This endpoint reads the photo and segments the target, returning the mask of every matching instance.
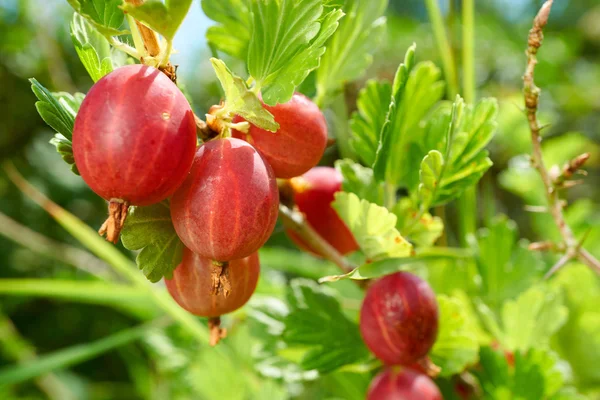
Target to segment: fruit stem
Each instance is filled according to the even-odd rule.
[[[429,356],[426,356],[416,362],[425,372],[428,376],[432,378],[436,378],[439,374],[441,372],[441,368],[433,363]]]
[[[107,219],[100,228],[98,232],[101,236],[106,236],[107,241],[117,244],[120,234],[128,214],[129,202],[118,199],[110,199],[108,210],[109,215]]]
[[[209,344],[214,347],[219,343],[221,339],[224,339],[227,335],[227,330],[220,327],[221,321],[220,317],[212,317],[208,319],[208,324],[210,335]]]
[[[229,262],[219,262],[213,260],[212,264],[211,279],[211,292],[213,296],[218,296],[221,292],[226,299],[230,295],[232,290],[232,286],[229,277]]]
[[[344,273],[348,273],[356,268],[351,263],[324,239],[310,226],[301,212],[292,209],[285,205],[279,204],[279,213],[285,226],[295,232],[307,245],[325,258],[335,263]]]

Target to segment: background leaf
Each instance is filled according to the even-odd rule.
[[[412,246],[400,234],[395,227],[396,223],[396,216],[383,207],[358,198],[355,193],[338,192],[332,205],[336,210],[341,219],[346,223],[367,259],[371,262],[387,258],[395,258],[407,257],[411,254]]]
[[[364,87],[360,90],[357,102],[357,111],[353,113],[350,122],[350,126],[352,133],[350,139],[350,143],[358,158],[368,166],[372,166],[375,161],[378,145],[383,127],[386,121],[386,113],[388,109],[391,96],[391,84],[384,81],[369,80]]]
[[[88,20],[102,34],[111,36],[120,35],[128,33],[127,31],[119,30],[124,20],[124,14],[120,7],[123,0],[67,0],[74,10]]]
[[[327,43],[327,50],[321,59],[320,67],[316,71],[317,104],[325,105],[326,99],[341,89],[344,83],[355,80],[361,76],[372,62],[372,54],[376,51],[385,31],[385,19],[383,15],[387,7],[388,0],[380,0],[365,1],[357,0],[347,0],[343,6],[346,16],[342,19],[336,32]]]
[[[263,108],[262,104],[257,96],[253,91],[249,90],[245,82],[240,78],[233,74],[222,60],[211,58],[211,62],[225,94],[225,106],[228,112],[241,116],[246,120],[255,125],[261,128],[274,132],[279,129],[279,124],[275,121],[273,116],[270,112]]]
[[[461,373],[467,367],[476,363],[478,359],[479,351],[479,345],[476,335],[476,329],[473,328],[475,317],[466,313],[469,308],[462,303],[464,299],[439,295],[437,298],[439,309],[439,332],[435,343],[429,354],[433,362],[441,368],[441,376],[450,376]],[[471,324],[467,319],[472,319]]]
[[[310,71],[318,67],[320,58],[325,51],[325,43],[338,27],[338,20],[343,16],[343,12],[337,9],[327,10],[327,14],[323,16],[324,10],[321,0],[267,0],[252,2],[251,8],[253,16],[252,27],[252,34],[249,46],[248,69],[261,91],[264,102],[269,105],[290,101],[296,87],[302,83]]]
[[[343,191],[356,194],[360,198],[376,204],[383,206],[384,198],[384,188],[382,184],[374,179],[373,173],[372,169],[363,166],[348,159],[335,161],[335,168],[343,175],[342,189]]]
[[[202,8],[207,17],[218,23],[218,25],[210,26],[206,32],[206,38],[210,46],[239,59],[246,61],[247,57],[251,33],[250,29],[251,21],[251,14],[249,13],[248,0],[201,0]]]
[[[107,74],[113,70],[110,45],[107,39],[103,36],[84,18],[77,13],[74,12],[70,27],[71,37],[79,58],[94,82],[98,81],[101,77]]]
[[[180,264],[184,247],[173,227],[168,203],[164,201],[151,206],[131,208],[121,235],[122,244],[130,250],[141,250],[136,259],[137,266],[151,282],[157,282],[164,277],[171,278],[173,270]]]
[[[121,8],[128,13],[134,18],[138,20],[157,32],[170,41],[174,38],[176,32],[187,14],[193,0],[165,0],[164,2],[160,0],[145,0],[143,4],[137,5],[126,2],[122,4]]]

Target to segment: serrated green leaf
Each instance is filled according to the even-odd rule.
[[[177,235],[173,226],[168,203],[164,201],[154,205],[143,207],[131,207],[126,222],[121,234],[122,243],[128,250],[141,250],[136,259],[137,266],[151,282],[157,282],[164,277],[171,278],[173,270],[181,263],[184,246]]]
[[[414,66],[415,44],[407,50],[404,63],[400,64],[393,82],[391,101],[379,142],[374,167],[375,175],[378,180],[385,181],[392,185],[408,187],[409,176],[411,172],[408,155],[412,143],[420,139],[414,136],[422,120],[443,95],[444,91],[444,83],[439,80],[441,73],[437,67],[428,61]]]
[[[326,276],[319,279],[319,282],[332,282],[344,279],[363,280],[376,278],[391,274],[400,271],[410,271],[434,261],[450,259],[468,259],[472,257],[471,253],[462,249],[452,248],[434,247],[418,251],[416,255],[410,257],[396,258],[389,258],[373,262],[368,262],[353,270],[348,273],[341,275]]]
[[[477,266],[481,280],[481,296],[489,306],[497,310],[503,304],[506,299],[514,299],[538,280],[545,269],[545,265],[539,254],[528,250],[528,241],[519,241],[518,229],[516,223],[505,216],[501,215],[490,221],[487,227],[479,230],[474,238],[470,240],[470,246],[476,255]]]
[[[364,1],[358,0],[347,0],[344,9],[347,15],[342,19],[336,32],[327,44],[327,50],[321,59],[321,63],[317,71],[316,81],[317,93],[317,99],[326,99],[316,102],[324,104],[327,98],[341,89],[344,83],[359,78],[372,62],[372,55],[379,45],[385,31],[385,19],[383,15],[387,7],[388,0],[380,0]]]
[[[29,80],[32,84],[32,89],[38,100],[35,104],[37,111],[45,122],[57,132],[54,137],[49,142],[56,147],[57,151],[66,163],[70,165],[72,172],[79,175],[74,159],[71,140],[75,117],[85,96],[79,92],[74,95],[65,92],[51,93],[35,79],[33,78]]]
[[[482,320],[487,326],[488,330],[494,334],[504,349],[511,351],[520,351],[525,352],[532,348],[547,348],[550,339],[567,320],[568,310],[563,304],[563,298],[557,290],[545,285],[539,284],[524,292],[515,300],[506,301],[503,306],[501,314],[501,325],[490,313]],[[486,309],[480,305],[480,310]]]
[[[120,7],[124,0],[67,0],[74,10],[89,21],[100,33],[106,36],[113,36],[127,34],[128,32],[120,29],[124,19],[124,14]]]
[[[356,194],[360,198],[379,205],[383,206],[384,196],[384,189],[383,185],[374,179],[372,169],[363,166],[349,159],[335,161],[335,168],[343,175],[342,188],[343,191]]]
[[[246,61],[250,39],[251,14],[250,14],[247,0],[201,0],[202,8],[207,17],[220,24],[218,25],[209,27],[206,32],[206,36],[207,40],[211,46],[232,56],[240,59]]]
[[[121,7],[125,12],[130,14],[134,18],[157,32],[170,41],[174,38],[175,34],[189,10],[192,0],[165,0],[164,2],[160,0],[147,0],[138,6],[128,2],[123,3]]]
[[[358,111],[354,112],[350,121],[350,126],[352,133],[350,140],[350,144],[359,158],[366,164],[370,166],[374,165],[378,144],[382,129],[386,120],[386,113],[388,109],[391,96],[391,84],[387,82],[382,82],[373,80],[369,80],[366,85],[359,93],[357,104]]]
[[[255,93],[249,90],[245,82],[239,77],[233,74],[222,60],[211,58],[210,60],[217,76],[223,88],[225,95],[225,106],[228,112],[239,115],[257,127],[274,132],[279,129],[279,125],[274,119],[273,115],[263,107],[261,102]]]
[[[428,209],[435,200],[437,191],[441,184],[441,178],[443,173],[444,163],[443,155],[438,150],[431,150],[422,160],[419,173],[420,179],[420,183],[418,189],[418,195],[419,205],[422,210]]]
[[[469,366],[477,363],[479,352],[479,346],[475,332],[471,328],[467,320],[466,309],[459,298],[450,297],[443,295],[437,296],[439,310],[439,329],[438,336],[434,345],[429,354],[433,362],[441,368],[441,376],[450,376],[460,373]]]
[[[396,226],[400,233],[410,241],[419,247],[427,247],[432,246],[435,242],[442,234],[444,229],[443,220],[437,216],[433,216],[427,212],[420,211],[416,208],[412,199],[407,196],[399,200],[391,210],[397,217],[397,222]]]
[[[87,20],[77,13],[74,13],[70,26],[71,37],[77,53],[82,63],[93,80],[95,82],[113,70],[110,45],[107,39],[98,32]]]
[[[412,250],[412,245],[403,238],[395,227],[397,218],[385,208],[361,199],[355,193],[338,192],[332,205],[336,210],[341,219],[346,223],[368,260],[372,262],[387,258],[397,258],[408,257]]]
[[[290,310],[283,320],[285,327],[282,333],[282,338],[288,345],[306,347],[310,348],[302,358],[300,364],[304,370],[316,370],[322,373],[330,372],[344,365],[353,363],[365,358],[368,354],[359,332],[358,326],[346,318],[342,312],[338,300],[329,293],[326,288],[322,287],[311,281],[296,279],[291,282],[287,298]],[[319,330],[313,327],[320,326]]]
[[[325,43],[338,27],[338,20],[345,14],[339,9],[328,10],[322,6],[322,0],[265,0],[252,2],[251,7],[253,17],[248,55],[248,70],[260,89],[265,103],[269,105],[290,101],[296,87],[301,84],[309,73],[319,66],[319,61],[325,50]]]

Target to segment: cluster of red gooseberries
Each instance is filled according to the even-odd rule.
[[[109,202],[109,218],[100,230],[110,241],[116,241],[130,205],[148,206],[170,198],[171,217],[176,232],[185,246],[181,263],[174,271],[171,279],[165,279],[168,290],[178,304],[193,314],[214,319],[239,308],[246,303],[256,288],[260,269],[258,253],[273,231],[278,214],[279,192],[276,178],[290,179],[294,203],[317,233],[343,255],[356,250],[358,246],[351,233],[330,205],[336,192],[341,190],[342,177],[334,168],[316,167],[327,145],[327,126],[324,116],[315,104],[301,94],[295,94],[288,103],[265,107],[274,117],[280,128],[275,134],[251,125],[247,132],[232,130],[232,137],[221,134],[197,147],[196,122],[188,101],[174,83],[157,69],[143,65],[129,65],[117,69],[99,80],[87,94],[76,117],[73,134],[73,149],[76,165],[83,179],[93,191]],[[368,289],[360,312],[360,330],[365,342],[374,354],[389,367],[372,381],[368,396],[370,400],[401,399],[442,399],[436,385],[422,372],[422,365],[437,336],[438,310],[434,294],[426,282],[411,274],[400,272],[375,281]],[[292,240],[305,250],[316,253],[293,232],[287,231]],[[240,117],[234,117],[233,123],[243,121]]]

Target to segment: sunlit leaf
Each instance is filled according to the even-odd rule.
[[[341,173],[343,178],[342,187],[343,191],[356,194],[360,198],[379,205],[383,205],[385,193],[383,185],[375,180],[372,169],[365,167],[348,159],[336,160],[335,165],[336,169]]]
[[[210,45],[216,49],[242,60],[246,61],[251,34],[250,30],[251,20],[251,14],[249,13],[248,0],[201,0],[202,8],[207,17],[218,23],[218,25],[208,27],[206,33],[206,37]]]
[[[121,7],[126,12],[160,34],[168,40],[172,40],[176,32],[187,14],[193,0],[165,0],[164,2],[160,0],[147,0],[138,5],[130,2],[124,2]]]
[[[108,40],[95,29],[87,20],[77,13],[74,13],[70,28],[71,37],[78,55],[83,65],[94,82],[98,81],[101,77],[107,74],[113,70],[110,46]]]
[[[121,0],[67,0],[74,10],[89,21],[98,31],[104,35],[109,35],[114,36],[129,33],[120,29],[124,19],[124,14],[120,7],[124,1]]]

